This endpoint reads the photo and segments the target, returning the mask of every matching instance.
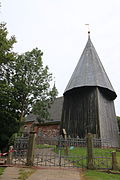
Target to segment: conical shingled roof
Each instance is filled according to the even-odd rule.
[[[112,93],[113,99],[115,99],[117,95],[116,94],[105,71],[98,55],[91,41],[90,36],[88,36],[88,40],[84,50],[76,67],[66,88],[64,93],[66,93],[68,91],[78,87],[92,86],[96,86],[104,88],[108,90]]]

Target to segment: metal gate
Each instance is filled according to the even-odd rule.
[[[66,140],[61,137],[57,137],[55,138],[37,138],[36,145],[34,161],[34,165],[37,166],[53,166],[70,167],[86,167],[86,139],[72,138],[67,138],[67,140]]]
[[[78,138],[69,138],[65,139],[60,136],[60,137],[49,138],[45,137],[36,137],[36,141],[35,146],[33,150],[34,157],[33,158],[33,166],[50,166],[71,167],[76,167],[85,168],[89,165],[87,164],[88,158],[88,154],[87,153],[89,148],[87,144],[87,140],[86,138],[82,139]],[[92,157],[93,165],[94,169],[111,169],[112,167],[112,154],[113,148],[109,147],[109,140],[99,139],[92,138],[92,143],[93,141],[92,150]],[[28,135],[26,136],[22,135],[24,136],[16,138],[14,145],[14,150],[12,164],[17,164],[26,165],[27,159],[27,152],[29,148],[28,145],[28,140],[30,140]]]
[[[13,148],[14,148],[13,157],[12,164],[26,165],[24,164],[26,164],[27,152],[28,148],[29,134],[25,133],[20,133],[22,134],[18,136],[15,140]]]
[[[114,148],[110,147],[110,140],[108,139],[101,139],[93,138],[93,164],[95,169],[112,169],[112,151],[115,150]]]

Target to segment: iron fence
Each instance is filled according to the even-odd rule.
[[[82,139],[78,138],[71,138],[63,139],[60,135],[59,137],[51,138],[45,138],[36,137],[36,142],[34,150],[34,156],[33,165],[36,166],[55,166],[70,167],[74,167],[87,168],[88,155],[87,152],[87,138]],[[111,152],[113,151],[113,148],[109,147],[109,141],[110,140],[93,138],[92,141],[93,145],[92,147],[93,161],[93,165],[95,169],[111,169],[112,167],[112,156]],[[14,144],[13,163],[14,164],[26,164],[28,146],[28,142],[29,136],[21,136],[23,137],[16,138],[16,140]]]
[[[17,164],[24,165],[26,164],[27,152],[27,151],[29,147],[28,148],[29,134],[27,133],[20,133],[18,137],[16,137],[13,148],[14,149],[13,156],[12,164]]]

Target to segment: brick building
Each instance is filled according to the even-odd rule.
[[[47,137],[54,137],[59,135],[60,129],[61,116],[62,112],[63,101],[63,97],[60,97],[56,98],[55,102],[52,104],[50,109],[49,110],[50,115],[50,119],[45,121],[44,123],[39,124],[37,120],[38,115],[30,114],[26,117],[25,121],[24,130],[28,133],[33,126],[34,123],[35,125],[34,130],[37,132],[38,136]]]

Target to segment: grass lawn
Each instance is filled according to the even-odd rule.
[[[118,168],[120,169],[120,152],[118,152],[116,153],[117,157]]]
[[[89,170],[85,171],[83,176],[85,180],[120,180],[120,174],[113,174],[105,172],[101,172],[93,170]]]
[[[18,179],[23,180],[25,180],[37,170],[34,169],[28,169],[30,168],[26,169],[28,168],[24,169],[23,168],[19,170],[19,175]]]
[[[4,167],[0,167],[0,175],[2,175],[4,171],[5,168]]]

